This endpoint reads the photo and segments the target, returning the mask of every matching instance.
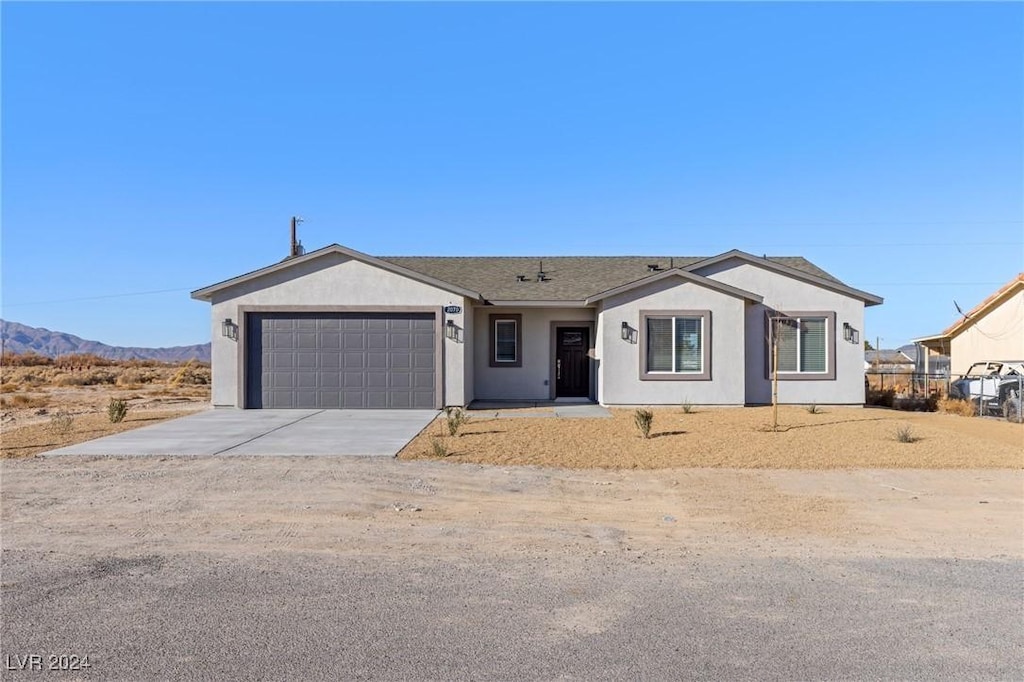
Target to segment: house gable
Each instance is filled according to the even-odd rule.
[[[585,302],[587,305],[606,300],[656,283],[663,283],[668,285],[690,283],[753,302],[762,302],[762,297],[751,292],[678,268],[673,268],[630,283],[607,290],[588,297]]]
[[[835,279],[808,263],[809,267],[799,268],[784,264],[777,259],[761,258],[739,250],[733,250],[716,256],[698,261],[685,267],[687,271],[711,277],[715,274],[735,267],[740,264],[745,263],[800,281],[847,296],[858,299],[868,306],[881,304],[883,299],[867,292],[850,287]]]
[[[216,298],[223,299],[236,295],[233,289],[252,291],[278,285],[293,278],[306,275],[351,260],[445,291],[476,300],[482,300],[482,296],[478,293],[407,268],[336,244],[259,269],[192,292],[192,299],[211,301]]]

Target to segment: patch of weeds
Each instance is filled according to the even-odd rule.
[[[435,457],[444,458],[450,455],[446,442],[442,438],[432,437],[430,439],[431,454]]]
[[[49,430],[55,435],[62,437],[66,436],[71,433],[74,427],[74,423],[75,419],[73,415],[68,412],[63,410],[59,410],[50,416],[49,426]]]
[[[975,403],[973,401],[944,397],[938,401],[937,406],[940,412],[962,416],[971,417],[976,416],[977,412]]]
[[[690,414],[695,411],[695,407],[693,404],[688,398],[684,398],[681,404],[681,408],[685,414]]]
[[[18,391],[20,387],[18,383],[12,382],[6,382],[0,385],[0,393],[13,393]]]
[[[645,439],[649,438],[654,419],[654,415],[652,411],[644,408],[637,408],[634,413],[634,423]]]
[[[454,406],[447,406],[444,409],[448,431],[450,436],[457,436],[461,426],[467,422],[469,418],[465,411],[462,407]]]
[[[822,411],[820,407],[815,403],[811,403],[804,408],[810,414],[820,414]]]
[[[913,428],[909,425],[900,425],[896,427],[895,434],[895,439],[901,443],[913,443],[920,439],[913,434]]]
[[[107,413],[110,423],[118,423],[124,420],[129,410],[129,406],[126,400],[122,399],[111,398],[107,407]]]

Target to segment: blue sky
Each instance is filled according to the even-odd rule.
[[[940,330],[956,319],[953,299],[966,309],[1024,268],[1024,6],[1019,3],[493,4],[200,3],[2,4],[2,317],[119,345],[176,345],[209,340],[209,305],[189,299],[189,291],[277,261],[286,255],[290,215],[306,217],[299,233],[308,250],[335,242],[375,255],[711,255],[733,248],[773,255],[803,255],[847,283],[886,297],[885,305],[869,309],[864,337],[891,346]]]

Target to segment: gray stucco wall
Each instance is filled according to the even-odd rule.
[[[579,322],[581,326],[595,321],[595,310],[591,308],[511,308],[487,306],[476,306],[474,310],[473,333],[473,370],[476,399],[493,400],[548,400],[551,395],[551,382],[554,362],[551,351],[551,322]],[[489,337],[490,331],[489,318],[490,314],[522,314],[522,367],[491,367],[489,360]],[[596,381],[596,373],[591,374],[591,392]]]
[[[442,344],[443,391],[443,404],[462,405],[466,403],[464,374],[465,360],[471,346],[471,337],[467,335],[461,343],[446,338],[444,332],[446,317],[440,313],[440,308],[447,305],[461,305],[462,314],[450,316],[460,327],[464,327],[469,305],[463,297],[347,257],[341,254],[331,253],[235,286],[213,294],[211,315],[212,354],[212,401],[215,406],[239,407],[239,353],[243,351],[244,323],[243,307],[281,308],[300,306],[312,312],[318,308],[340,310],[347,307],[378,310],[420,308],[437,313],[438,343]],[[222,336],[221,323],[226,317],[243,327],[238,341]]]
[[[618,405],[677,405],[686,399],[695,404],[714,405],[741,405],[745,402],[744,365],[745,346],[743,333],[746,302],[742,299],[676,278],[669,278],[605,300],[600,312],[600,344],[599,351],[601,374],[599,401],[603,404]],[[623,321],[627,321],[632,329],[639,331],[641,311],[660,311],[697,310],[710,310],[711,346],[709,380],[640,380],[641,359],[644,353],[638,332],[634,343],[621,339]]]
[[[809,311],[835,311],[835,339],[830,338],[829,349],[835,348],[835,380],[779,380],[779,403],[804,404],[810,403],[862,405],[864,401],[864,375],[863,344],[846,342],[842,338],[843,322],[848,323],[859,331],[863,340],[864,305],[863,301],[804,282],[737,259],[729,259],[696,273],[763,296],[765,303],[748,307],[745,317],[746,339],[746,399],[748,404],[765,404],[771,402],[771,381],[766,377],[765,308],[788,312]]]

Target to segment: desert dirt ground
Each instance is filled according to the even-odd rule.
[[[52,449],[148,425],[164,420],[182,416],[208,407],[210,398],[209,367],[190,365],[139,365],[130,362],[105,365],[99,367],[3,366],[0,382],[0,458],[27,457]],[[129,410],[123,422],[111,423],[107,415],[107,406],[111,399],[126,400]],[[58,413],[70,416],[69,428],[57,430],[53,422]]]
[[[74,458],[4,460],[1,469],[4,547],[35,551],[87,552],[201,551],[234,553],[300,551],[385,555],[399,551],[453,556],[472,552],[560,555],[626,553],[637,559],[717,552],[891,556],[1024,557],[1021,522],[1024,517],[1023,471],[985,469],[946,471],[872,469],[817,471],[709,469],[588,471],[534,467],[453,466],[440,462],[404,462],[390,459],[311,457],[279,458]]]
[[[0,462],[3,576],[3,653],[90,655],[92,669],[66,679],[672,679],[682,674],[709,679],[1016,679],[1021,668],[1022,637],[1014,626],[1021,561],[1022,472],[1018,470],[580,470],[402,461],[388,458],[13,458]],[[10,672],[11,679],[38,679],[37,672]]]
[[[924,468],[929,469],[1000,468],[1020,469],[1024,464],[1024,426],[990,418],[963,417],[950,414],[900,411],[878,408],[823,407],[815,414],[800,406],[782,406],[779,410],[779,431],[772,431],[772,408],[697,408],[689,415],[680,408],[653,408],[654,420],[649,439],[642,438],[634,423],[634,410],[615,408],[610,419],[530,418],[496,418],[493,411],[469,411],[470,417],[454,437],[448,434],[443,415],[399,453],[400,460],[440,459],[444,461],[502,465],[528,465],[579,468],[642,469],[724,467],[762,469]],[[915,442],[898,442],[895,431],[908,426]],[[434,445],[439,443],[448,454],[438,457]],[[530,408],[529,413],[550,408]]]

